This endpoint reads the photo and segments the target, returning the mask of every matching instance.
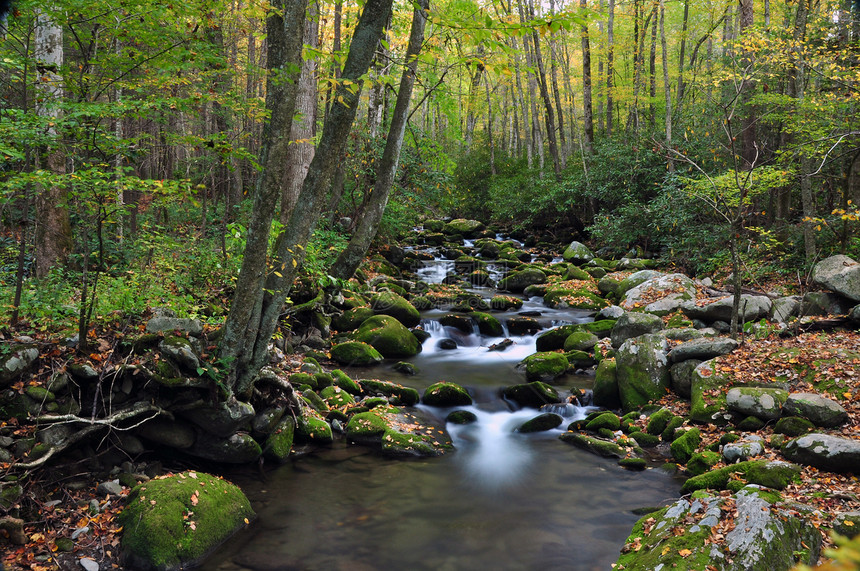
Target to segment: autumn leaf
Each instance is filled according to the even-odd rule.
[[[679,555],[685,558],[692,554],[692,551],[688,549],[682,549],[679,551]]]

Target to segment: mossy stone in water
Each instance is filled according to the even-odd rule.
[[[598,337],[592,333],[585,331],[579,331],[571,334],[565,339],[563,347],[564,351],[587,351],[592,349],[599,341]]]
[[[563,325],[540,334],[536,339],[536,350],[539,352],[552,351],[564,348],[565,340],[573,333],[580,329],[580,325]]]
[[[684,418],[677,416],[673,416],[660,436],[664,442],[672,442],[675,438],[677,429],[681,427],[684,422]]]
[[[552,413],[544,413],[527,421],[516,430],[521,433],[526,433],[541,432],[554,429],[564,421],[559,415]]]
[[[675,416],[669,409],[663,408],[652,414],[649,419],[646,430],[648,434],[655,435],[660,435],[666,428],[669,423]]]
[[[370,344],[384,357],[399,358],[413,356],[420,352],[421,346],[416,337],[401,323],[393,317],[386,315],[377,315],[366,320],[353,335],[354,340]]]
[[[626,456],[625,449],[613,442],[572,432],[565,432],[558,437],[564,442],[592,452],[601,456],[622,458]]]
[[[264,445],[264,452],[265,456],[279,463],[285,462],[289,456],[293,444],[295,428],[295,421],[290,415],[286,415],[278,424],[272,432],[268,435]]]
[[[528,381],[550,381],[560,376],[566,372],[569,366],[568,359],[564,354],[552,352],[539,352],[525,358],[523,361],[526,371],[526,377]]]
[[[497,318],[490,314],[482,312],[473,312],[469,315],[476,321],[479,332],[483,335],[491,337],[499,337],[503,336],[503,328],[500,321]]]
[[[510,386],[503,389],[502,393],[505,398],[512,400],[522,406],[535,408],[539,408],[545,404],[561,402],[561,399],[555,389],[544,383],[538,381],[529,383]]]
[[[630,433],[630,438],[634,439],[639,446],[643,448],[652,448],[657,446],[660,441],[659,437],[638,431]]]
[[[473,412],[465,410],[455,410],[448,414],[445,421],[455,424],[464,425],[473,423],[477,421],[477,416]]]
[[[360,385],[349,377],[346,373],[339,369],[334,369],[331,373],[333,379],[334,385],[339,387],[344,390],[353,395],[358,395],[361,393],[361,389]]]
[[[513,296],[505,295],[496,295],[490,299],[490,307],[495,310],[506,311],[512,309],[518,309],[524,304],[523,300]]]
[[[446,382],[442,381],[434,384],[427,388],[422,399],[425,405],[442,407],[463,406],[471,405],[473,401],[466,389],[454,383]]]
[[[368,307],[360,307],[346,310],[341,314],[334,317],[331,324],[332,328],[337,331],[352,331],[356,329],[367,319],[375,315],[374,311]]]
[[[370,395],[380,395],[385,397],[393,404],[405,406],[413,406],[419,402],[419,395],[417,390],[397,384],[385,381],[375,380],[361,380],[360,383],[364,391]]]
[[[621,403],[618,389],[616,373],[616,363],[615,359],[604,359],[599,364],[595,373],[595,379],[593,389],[593,401],[596,406],[600,406],[612,409],[617,409],[621,408]]]
[[[392,366],[395,371],[396,371],[406,375],[416,375],[418,372],[418,368],[412,363],[401,361]]]
[[[255,515],[247,499],[238,487],[224,480],[199,472],[186,472],[163,478],[150,480],[132,490],[125,507],[117,519],[123,527],[121,550],[123,562],[130,567],[143,570],[172,570],[193,567],[233,534],[247,525]]]
[[[647,465],[647,461],[642,458],[624,458],[619,460],[618,464],[624,468],[629,470],[636,471],[641,471],[646,469]]]
[[[329,408],[340,408],[355,403],[354,399],[350,394],[339,387],[335,386],[327,386],[320,393],[320,397],[325,401]]]
[[[611,431],[619,430],[620,426],[620,420],[614,413],[608,412],[604,412],[588,422],[585,428],[590,431],[595,432],[601,429],[608,429]]]

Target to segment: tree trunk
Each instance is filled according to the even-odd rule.
[[[66,189],[57,182],[45,187],[38,188],[36,199],[35,274],[37,278],[45,277],[53,266],[65,263],[72,246],[72,236]],[[38,94],[36,113],[45,123],[49,135],[58,139],[56,124],[61,114],[59,106],[63,96],[62,79],[59,73],[63,63],[63,29],[42,12],[37,15],[35,34],[35,57],[41,72],[37,73],[36,84]],[[40,166],[59,178],[66,174],[66,157],[57,140],[44,150],[44,155]]]
[[[592,92],[591,65],[591,52],[590,48],[588,27],[587,22],[581,26],[581,40],[583,63],[583,115],[585,136],[586,154],[592,154],[594,143]],[[611,115],[611,104],[607,122],[607,131],[611,132],[611,122],[609,118]],[[584,13],[587,7],[586,0],[580,0],[580,7]],[[610,10],[614,9],[614,0],[610,0]],[[607,94],[608,99],[610,91],[608,87]],[[609,68],[612,69],[611,58]],[[612,28],[610,23],[610,37]]]
[[[290,134],[291,140],[286,152],[286,170],[283,190],[281,198],[280,221],[284,225],[288,222],[314,154],[313,140],[317,115],[317,105],[318,99],[316,69],[317,67],[316,58],[303,59],[297,90],[296,109],[297,116],[293,119]],[[309,2],[307,19],[305,20],[303,34],[303,43],[312,48],[318,47],[319,11],[318,1]]]
[[[493,130],[493,117],[491,96],[489,86],[489,75],[484,75],[484,83],[487,106],[487,130],[489,153],[489,160],[491,175],[496,176],[494,133]],[[502,137],[504,140],[504,127],[502,130]]]
[[[660,16],[659,22],[661,42],[663,73],[664,86],[665,106],[665,138],[667,147],[671,147],[672,141],[672,114],[671,91],[671,85],[669,80],[668,53],[664,24],[665,16],[665,11],[664,0],[659,0]]]
[[[367,0],[355,29],[342,75],[343,80],[336,89],[320,141],[289,222],[277,239],[271,267],[266,264],[266,244],[272,217],[272,206],[276,201],[283,174],[272,159],[271,151],[264,159],[265,181],[255,198],[252,220],[269,218],[265,226],[256,230],[250,225],[245,257],[230,312],[221,344],[221,358],[231,365],[229,386],[245,399],[250,395],[256,375],[268,359],[268,346],[294,279],[306,253],[305,247],[314,229],[334,172],[343,155],[346,142],[354,120],[361,95],[361,78],[368,70],[376,48],[391,14],[392,0]],[[299,63],[305,0],[294,0],[286,7],[285,16],[270,15],[269,41],[278,44],[278,51],[272,54],[280,67],[288,68]],[[274,111],[268,127],[269,139],[286,142],[287,128],[295,108],[296,88],[293,82],[280,82],[272,90],[273,100],[266,105]],[[252,287],[242,287],[244,275]],[[290,114],[285,117],[280,112],[288,106]],[[256,264],[245,266],[250,258],[254,258]],[[280,36],[273,42],[273,35]]]
[[[745,111],[743,122],[742,143],[742,149],[741,153],[746,169],[753,169],[758,156],[758,150],[756,144],[756,125],[757,121],[756,108],[752,101],[755,84],[753,80],[746,77],[751,77],[749,70],[755,57],[752,52],[745,50],[741,59],[744,70],[742,101],[744,105]],[[741,0],[739,6],[740,34],[743,35],[746,30],[753,26],[753,0]]]
[[[402,74],[392,119],[385,146],[378,168],[374,187],[364,214],[360,220],[346,248],[340,254],[330,270],[332,276],[346,280],[352,276],[364,257],[374,237],[385,210],[396,173],[409,112],[409,106],[415,80],[419,54],[423,43],[429,0],[422,0],[413,13],[412,26],[405,58],[406,64]]]
[[[678,78],[676,96],[675,114],[680,115],[680,110],[683,100],[685,88],[684,74],[685,58],[685,50],[686,46],[689,12],[689,0],[684,0],[684,7],[679,51],[678,70]]]
[[[614,102],[613,91],[614,69],[614,18],[615,0],[609,0],[608,5],[607,36],[607,60],[606,83],[606,100],[607,104],[606,125],[606,131],[607,137],[611,137],[613,129],[613,108]]]
[[[538,80],[540,92],[544,103],[546,127],[550,154],[553,162],[553,167],[556,180],[561,180],[561,165],[557,142],[553,104],[549,93],[538,33],[536,29],[532,32],[534,55],[538,73]],[[532,1],[529,0],[529,7],[530,17],[534,19],[534,13]]]
[[[467,102],[466,122],[464,140],[466,151],[470,150],[475,126],[477,122],[477,114],[476,110],[478,98],[478,91],[480,87],[481,79],[484,69],[483,57],[484,53],[484,49],[482,45],[478,47],[477,56],[469,65],[473,70],[470,76],[470,81]]]

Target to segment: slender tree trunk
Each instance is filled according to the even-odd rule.
[[[678,78],[676,96],[675,114],[680,115],[680,109],[683,102],[685,87],[684,75],[685,55],[685,47],[686,47],[689,12],[689,0],[684,0],[684,7],[679,51],[678,70]]]
[[[743,73],[742,98],[745,110],[742,137],[742,154],[745,164],[745,168],[750,169],[754,168],[758,153],[756,145],[756,109],[752,102],[753,92],[756,86],[750,70],[755,56],[752,52],[745,50],[741,57],[741,61],[744,67]],[[753,0],[741,0],[739,7],[740,35],[753,26]]]
[[[484,61],[483,63],[484,50],[483,45],[479,45],[477,52],[477,56],[470,66],[474,66],[470,78],[469,91],[466,106],[466,124],[464,140],[466,150],[470,151],[474,132],[478,117],[477,112],[478,91],[480,88],[482,75],[484,71]]]
[[[65,263],[72,246],[72,236],[66,189],[58,182],[37,188],[36,205],[35,262],[35,274],[37,278],[45,277],[51,268]],[[63,64],[63,30],[45,12],[39,12],[35,32],[35,55],[40,71],[37,75],[36,84],[38,96],[36,107],[37,115],[45,122],[47,131],[54,139],[59,139],[55,124],[62,114],[59,105],[63,96],[62,78],[59,72]],[[66,156],[57,140],[44,150],[44,156],[39,166],[47,170],[58,178],[66,174]]]
[[[495,149],[493,127],[493,121],[492,104],[489,86],[489,76],[485,74],[484,83],[487,106],[487,130],[489,150],[489,159],[491,175],[496,176]],[[504,128],[502,131],[502,137],[504,140]]]
[[[546,127],[550,154],[553,162],[553,167],[556,180],[561,180],[561,164],[557,142],[554,112],[553,105],[549,92],[540,45],[538,30],[533,30],[532,36],[533,40],[534,57],[537,67],[540,92],[544,103]],[[534,11],[532,2],[529,0],[529,7],[530,17],[534,19]]]
[[[656,128],[656,113],[655,109],[656,89],[656,55],[657,33],[657,5],[655,4],[652,10],[651,37],[649,59],[649,119],[650,129],[653,134]]]
[[[340,254],[331,269],[331,275],[343,279],[351,277],[363,259],[374,237],[385,210],[396,173],[409,112],[409,107],[418,65],[418,58],[424,38],[424,32],[430,0],[422,0],[414,11],[410,35],[405,58],[406,64],[402,74],[392,119],[383,154],[378,167],[376,179],[369,203],[348,245]]]
[[[665,9],[664,0],[659,0],[660,16],[659,22],[661,42],[665,102],[665,138],[667,147],[671,147],[672,141],[672,116],[671,85],[669,79],[668,53],[664,22],[665,18]],[[672,164],[670,161],[670,169]]]
[[[583,113],[586,150],[587,154],[592,154],[594,145],[593,111],[592,98],[591,55],[587,22],[581,26],[581,40],[583,64]],[[580,0],[580,7],[584,13],[587,6],[586,0]],[[608,118],[607,125],[607,130],[611,132],[611,123]],[[610,0],[611,10],[614,6],[614,0]],[[611,116],[611,108],[609,112],[607,117]],[[612,33],[610,24],[610,35]],[[611,62],[609,66],[611,69]]]
[[[561,168],[564,169],[566,165],[566,160],[568,153],[567,143],[565,135],[563,107],[562,108],[561,97],[558,85],[556,68],[558,59],[557,40],[554,34],[550,38],[549,42],[550,52],[549,56],[550,64],[550,74],[552,91],[556,107],[556,112],[560,145],[560,158]],[[555,14],[555,1],[551,0],[550,5],[550,10],[551,16]]]
[[[516,38],[512,36],[511,41],[514,52],[515,86],[519,101],[521,105],[516,106],[522,111],[522,125],[527,162],[527,166],[530,170],[533,166],[533,145],[530,130],[530,118],[528,105],[522,104],[526,99],[526,95],[522,85],[519,54],[517,46]]]
[[[643,48],[642,39],[644,36],[644,27],[641,23],[642,17],[641,15],[642,11],[640,0],[633,0],[634,10],[633,45],[633,63],[634,67],[633,86],[633,101],[628,113],[626,128],[627,132],[632,131],[638,135],[639,129],[639,101],[643,60],[642,55]]]
[[[604,84],[603,82],[604,74],[604,64],[603,51],[599,49],[598,56],[598,67],[597,76],[598,76],[596,97],[597,99],[597,124],[598,132],[604,133],[604,95],[602,92]],[[598,32],[601,42],[604,42],[605,24],[603,20],[598,20]],[[598,10],[602,15],[604,8],[604,0],[599,0],[598,5]]]
[[[316,71],[317,67],[316,58],[303,59],[297,90],[296,103],[297,116],[293,119],[290,132],[290,140],[286,153],[286,168],[283,192],[281,198],[280,221],[284,225],[288,222],[314,154],[313,140],[317,116],[317,105],[318,99]],[[319,23],[319,0],[310,0],[307,17],[304,23],[303,43],[312,48],[317,48]]]
[[[608,0],[608,7],[607,36],[607,55],[606,90],[607,111],[606,118],[606,131],[607,137],[611,137],[613,130],[613,116],[614,96],[613,92],[614,72],[614,22],[615,0]]]

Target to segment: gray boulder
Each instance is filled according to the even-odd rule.
[[[667,342],[662,336],[655,334],[648,334],[629,339],[622,344],[616,355],[616,373],[619,395],[623,410],[628,411],[664,396],[670,385],[670,378],[667,354]]]
[[[202,324],[198,319],[179,318],[167,315],[158,315],[147,322],[146,329],[146,333],[156,333],[178,331],[197,337],[201,336],[203,331]]]
[[[502,290],[506,290],[514,292],[521,292],[530,285],[538,284],[542,284],[547,281],[547,277],[545,273],[538,269],[531,268],[514,272],[508,275],[498,283],[498,289]]]
[[[842,425],[848,420],[847,412],[841,405],[831,399],[812,393],[794,393],[789,395],[783,407],[786,415],[791,416],[798,416],[807,419],[817,426],[830,428]]]
[[[788,394],[785,390],[774,388],[744,387],[734,387],[729,390],[726,396],[726,402],[728,409],[739,413],[745,416],[754,416],[765,421],[779,419],[782,415],[781,407],[786,401]]]
[[[700,301],[692,300],[684,303],[681,308],[685,315],[692,319],[696,319],[711,323],[717,321],[731,322],[731,318],[733,302],[733,296],[729,295],[719,298],[711,298],[704,303]],[[739,319],[744,322],[754,321],[768,315],[773,305],[769,297],[743,294],[740,301],[739,314]]]
[[[790,317],[796,317],[800,315],[802,298],[799,296],[788,296],[778,298],[773,300],[769,318],[773,321],[779,323],[786,323]]]
[[[187,373],[197,375],[197,370],[201,365],[199,359],[195,353],[192,345],[188,339],[179,336],[169,335],[159,342],[159,349],[162,353],[179,366],[181,370]]]
[[[593,259],[594,255],[588,247],[577,241],[572,241],[562,254],[563,259],[567,262],[580,265]]]
[[[764,453],[764,440],[759,436],[753,434],[733,443],[727,444],[723,446],[722,455],[726,462],[730,464],[740,461],[744,461]]]
[[[860,440],[819,433],[811,433],[790,441],[784,446],[782,451],[784,456],[791,461],[816,467],[822,470],[843,473],[860,473]]]
[[[182,415],[209,433],[221,437],[229,436],[241,429],[249,428],[251,422],[255,416],[254,408],[249,404],[235,399],[225,402],[221,402],[214,406],[206,406],[187,411]]]
[[[827,292],[809,292],[804,295],[801,303],[800,314],[803,316],[817,316],[842,315],[848,312],[848,306],[845,302],[845,298],[838,294]]]
[[[672,390],[679,396],[686,399],[690,399],[693,374],[694,369],[703,361],[692,359],[673,364],[670,368],[671,386]]]
[[[16,346],[12,346],[7,355],[0,362],[0,387],[11,385],[34,365],[39,356],[39,349],[34,345],[20,345]]]
[[[695,339],[688,341],[674,347],[670,353],[670,358],[673,363],[694,359],[702,361],[707,360],[730,353],[739,346],[739,342],[733,339],[726,337],[710,337]]]
[[[855,323],[860,323],[860,305],[858,305],[854,307],[849,311],[849,318]]]
[[[610,336],[613,347],[619,348],[626,340],[637,337],[641,335],[657,333],[663,329],[663,322],[658,316],[647,313],[629,312],[620,317],[613,327]]]
[[[616,305],[612,305],[601,309],[595,316],[595,320],[612,319],[618,320],[625,313],[624,309]]]
[[[621,281],[617,287],[616,291],[619,296],[625,295],[627,291],[647,281],[664,275],[663,273],[655,270],[640,270],[633,273]],[[619,267],[618,269],[624,269]]]
[[[198,457],[216,462],[232,464],[242,464],[252,462],[258,459],[262,453],[261,447],[249,434],[242,432],[234,434],[227,438],[219,437],[205,431],[198,430],[197,438],[193,446],[184,451]]]
[[[624,300],[619,305],[626,310],[642,309],[647,312],[657,315],[666,315],[676,310],[685,302],[696,298],[696,288],[693,280],[683,274],[677,273],[673,274],[655,276],[626,291]]]
[[[825,259],[815,265],[812,274],[813,283],[838,293],[854,301],[860,301],[860,263],[845,255],[836,255]]]
[[[196,438],[195,430],[191,425],[182,421],[172,421],[162,417],[158,417],[147,422],[135,429],[135,433],[139,436],[156,443],[173,448],[180,449],[186,449],[192,446]]]

